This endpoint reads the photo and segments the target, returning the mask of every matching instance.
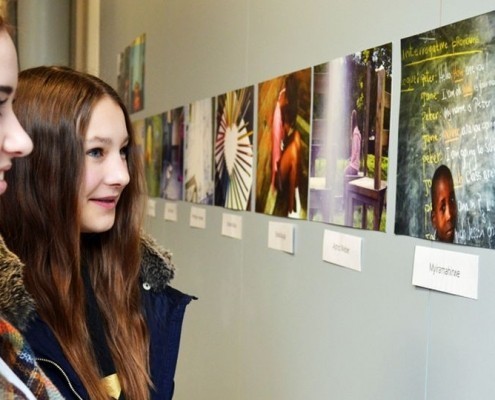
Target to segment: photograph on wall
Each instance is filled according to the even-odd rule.
[[[134,40],[131,46],[130,53],[130,98],[129,109],[131,113],[139,111],[144,108],[144,87],[145,65],[145,47],[146,35],[142,34]]]
[[[310,134],[311,88],[311,68],[307,68],[260,83],[258,88],[257,156],[255,212],[271,215],[301,219],[307,219],[307,205]]]
[[[189,106],[188,123],[186,128],[184,158],[184,175],[185,183],[184,190],[185,200],[189,202],[209,205],[213,205],[214,189],[214,167],[213,152],[214,130],[214,97],[193,102]]]
[[[388,44],[352,54],[314,67],[313,72],[313,111],[309,189],[309,220],[372,230],[385,231],[386,219],[386,199],[388,164],[388,151],[390,119],[390,98],[392,75],[392,45]]]
[[[432,240],[488,248],[495,248],[495,109],[494,105],[495,85],[495,12],[486,14],[458,22],[401,40],[401,55],[402,69],[399,126],[399,141],[395,233]]]
[[[227,93],[217,97],[215,152],[215,205],[237,210],[248,210],[250,205],[253,177],[253,134],[254,114],[253,107],[254,85]]]
[[[182,200],[183,188],[184,142],[185,132],[189,108],[188,106],[182,106],[166,112],[163,115],[163,149],[162,153],[163,159],[160,188],[160,197],[170,200]]]
[[[143,163],[144,163],[145,142],[146,134],[146,127],[145,120],[142,119],[138,120],[132,121],[132,125],[136,140],[136,144],[142,157]]]
[[[119,67],[117,81],[117,91],[129,112],[132,113],[142,110],[144,107],[144,87],[145,65],[145,49],[146,35],[142,34],[135,39],[118,57],[118,65]]]
[[[149,197],[160,197],[160,177],[162,168],[163,140],[163,114],[158,114],[145,119],[145,129],[146,133],[145,142],[145,151],[144,155],[145,163],[145,172],[148,194]]]
[[[128,45],[123,52],[118,55],[118,64],[117,87],[117,91],[122,101],[130,114],[132,112],[129,106],[130,102],[130,57],[131,49]]]

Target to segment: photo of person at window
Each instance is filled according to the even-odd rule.
[[[358,175],[360,167],[361,157],[361,133],[359,129],[358,124],[357,111],[354,109],[351,114],[351,154],[349,162],[345,169],[345,175]]]

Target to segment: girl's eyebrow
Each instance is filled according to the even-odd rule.
[[[86,140],[86,141],[91,143],[92,142],[98,142],[106,144],[108,144],[112,143],[112,140],[109,138],[105,138],[97,136],[91,138]]]
[[[96,136],[86,140],[86,142],[91,143],[95,143],[93,142],[99,143],[108,144],[106,145],[113,143],[113,139],[111,138]],[[123,144],[126,144],[130,141],[129,136],[127,136],[123,142]]]
[[[9,86],[0,85],[0,92],[2,92],[9,95],[13,92],[13,87]]]

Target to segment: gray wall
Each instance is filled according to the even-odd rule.
[[[495,0],[305,0],[142,0],[102,0],[100,71],[103,78],[116,86],[117,56],[137,35],[146,32],[146,109],[133,116],[138,119],[280,75],[337,58],[353,52],[390,42],[394,45],[394,67],[387,218],[387,233],[367,232],[305,221],[296,222],[295,256],[267,249],[268,222],[277,219],[251,212],[243,213],[244,237],[241,241],[220,236],[222,208],[207,207],[207,230],[189,228],[190,204],[179,202],[179,223],[162,221],[164,202],[157,200],[157,218],[149,218],[149,230],[166,247],[172,249],[179,272],[173,286],[201,298],[189,307],[185,321],[176,380],[176,400],[220,400],[383,399],[488,399],[495,393],[495,270],[492,250],[448,246],[393,234],[400,73],[400,38],[495,9]],[[411,286],[414,246],[419,244],[480,255],[479,300],[472,300]],[[363,267],[360,273],[320,261],[324,228],[363,237]]]
[[[23,0],[17,2],[17,32],[20,70],[41,65],[70,65],[70,42],[71,38],[70,31],[71,3],[67,0]]]

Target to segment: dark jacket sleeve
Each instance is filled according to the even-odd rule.
[[[174,391],[174,377],[176,369],[178,357],[181,333],[183,320],[186,307],[194,297],[185,294],[169,286],[163,290],[157,291],[150,289],[148,285],[143,284],[143,300],[144,312],[150,335],[150,365],[151,377],[154,387],[151,391],[151,400],[165,400],[172,399]]]

